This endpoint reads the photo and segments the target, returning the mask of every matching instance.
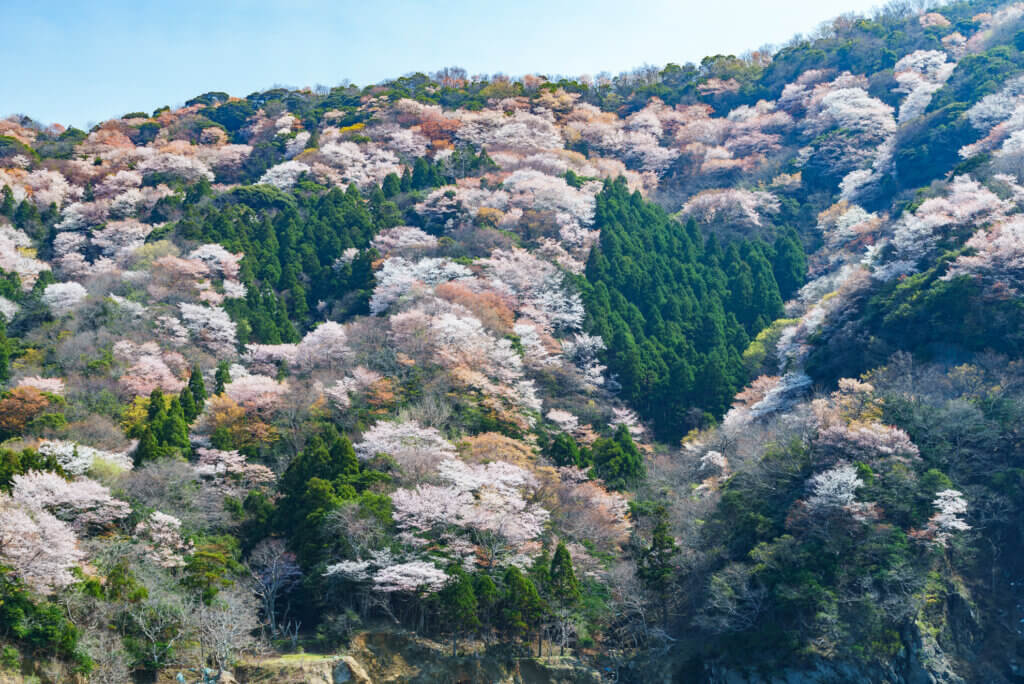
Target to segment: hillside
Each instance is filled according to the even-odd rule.
[[[1012,682],[1024,679],[1024,452],[1024,299],[1024,5],[974,1],[920,10],[896,4],[870,17],[847,16],[780,49],[595,79],[473,78],[457,67],[367,86],[198,95],[179,108],[129,113],[84,131],[11,115],[0,126],[0,667],[51,681],[124,682],[289,662],[286,653],[351,654],[370,672],[401,671],[420,680],[488,671],[514,680],[770,681]],[[423,655],[423,669],[386,650],[389,642]]]

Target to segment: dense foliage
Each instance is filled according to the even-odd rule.
[[[1007,681],[1021,606],[1021,294],[1024,290],[1024,10],[983,0],[930,9],[894,4],[870,17],[845,16],[776,50],[580,79],[472,77],[457,67],[368,86],[198,95],[181,108],[129,113],[81,132],[14,116],[0,121],[0,666],[37,674],[46,656],[102,682],[225,669],[260,652],[340,651],[372,631],[410,630],[440,653],[503,659],[567,655],[625,681],[750,679],[772,671],[882,681],[897,671],[944,680]]]

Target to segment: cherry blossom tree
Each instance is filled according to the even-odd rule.
[[[104,527],[129,515],[132,511],[128,503],[113,498],[108,488],[88,478],[81,477],[71,482],[52,472],[31,471],[12,477],[12,497],[15,502],[25,507],[36,507],[46,511],[82,530],[92,527]]]
[[[148,396],[156,387],[167,393],[178,393],[183,389],[186,383],[177,377],[168,367],[164,360],[158,356],[152,355],[143,355],[128,369],[127,373],[120,378],[119,383],[126,392],[138,396]]]
[[[383,256],[408,256],[412,253],[434,249],[438,245],[437,238],[417,228],[410,226],[399,226],[379,232],[373,239],[371,245],[379,251]]]
[[[125,452],[116,452],[106,451],[69,441],[55,440],[41,440],[35,448],[42,454],[54,456],[65,472],[71,475],[82,475],[88,472],[95,464],[112,465],[120,470],[131,470],[133,466],[133,461],[129,454],[134,449],[134,445]]]
[[[65,381],[61,378],[45,378],[37,376],[26,376],[19,379],[16,386],[19,387],[32,387],[42,392],[63,396],[65,392]]]
[[[31,248],[33,243],[27,234],[5,223],[0,223],[0,269],[17,274],[21,280],[22,289],[29,291],[41,272],[49,269],[49,265],[25,253],[24,248]]]
[[[363,188],[380,184],[387,175],[393,173],[400,174],[402,169],[395,154],[388,150],[374,145],[361,146],[355,142],[332,140],[328,131],[321,138],[323,143],[317,156],[321,163],[314,165],[314,173],[323,177],[334,185],[344,187],[351,183]]]
[[[24,505],[16,502],[9,496],[1,496],[0,501],[0,562],[12,568],[17,575],[36,591],[47,594],[61,589],[77,581],[70,571],[86,557],[78,546],[78,540],[69,526],[51,514],[37,507]]]
[[[780,204],[777,198],[769,192],[728,188],[702,191],[688,200],[681,211],[681,216],[688,218],[692,217],[700,223],[711,224],[725,223],[742,225],[751,228],[758,228],[762,226],[765,218],[778,212]]]
[[[237,279],[240,271],[240,263],[244,255],[243,253],[234,254],[228,251],[222,245],[211,243],[207,243],[195,249],[186,256],[191,260],[196,260],[205,264],[211,273],[218,275],[225,279]]]
[[[943,279],[949,280],[961,276],[968,276],[985,284],[987,293],[991,296],[1007,298],[1018,295],[1024,288],[1024,217],[1015,216],[1005,221],[999,222],[987,230],[979,230],[968,240],[965,246],[973,250],[972,254],[959,256]]]
[[[325,321],[304,336],[302,340],[297,346],[291,362],[299,369],[306,370],[314,368],[325,368],[333,370],[341,366],[349,352],[346,332],[342,325],[332,321]]]
[[[214,353],[223,356],[229,356],[234,355],[237,345],[236,328],[234,323],[222,308],[191,304],[182,302],[178,305],[181,313],[185,328],[201,343]]]
[[[204,177],[211,182],[215,179],[213,172],[198,158],[179,154],[165,153],[157,153],[144,160],[137,166],[137,170],[146,178],[155,174],[180,178],[188,182],[194,182]]]
[[[853,513],[856,507],[856,491],[865,485],[854,467],[848,464],[842,464],[811,477],[807,483],[807,490],[809,495],[804,502],[811,516],[819,515],[823,516],[832,515],[839,511],[844,511]]]
[[[87,297],[87,291],[80,283],[73,282],[53,283],[45,288],[42,295],[42,300],[56,315],[63,315],[69,313]]]
[[[897,90],[908,94],[899,108],[898,123],[902,124],[923,114],[931,100],[932,94],[941,88],[951,75],[956,66],[956,62],[948,62],[946,54],[941,51],[918,50],[901,58],[894,67],[894,76],[899,86]]]
[[[381,420],[364,433],[361,440],[354,445],[357,456],[365,461],[380,453],[392,457],[401,468],[414,473],[422,473],[432,471],[443,459],[454,458],[455,454],[454,446],[449,442],[434,428],[424,428],[416,421],[390,422]]]
[[[971,529],[962,516],[967,512],[967,502],[960,490],[946,489],[937,493],[933,505],[936,511],[929,520],[925,528],[911,535],[935,545],[945,547],[955,533]]]
[[[134,531],[135,537],[145,545],[147,556],[160,566],[167,568],[183,567],[185,563],[185,555],[191,553],[193,546],[191,541],[187,541],[181,537],[181,522],[178,518],[155,510],[149,517],[138,523]]]
[[[258,182],[262,184],[269,184],[283,190],[289,189],[295,185],[303,174],[310,174],[313,169],[309,165],[298,161],[285,161],[270,168],[262,175]]]
[[[379,315],[385,311],[418,283],[426,285],[435,285],[439,283],[471,277],[471,271],[463,265],[439,258],[426,258],[413,262],[401,257],[387,258],[380,270],[375,275],[377,283],[370,301],[370,310],[373,315]]]
[[[271,412],[281,405],[290,388],[287,382],[278,382],[273,378],[261,375],[245,374],[232,374],[232,382],[226,384],[224,388],[225,394],[247,410],[255,412],[259,414]]]

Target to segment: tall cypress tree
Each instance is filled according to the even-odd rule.
[[[0,314],[0,382],[6,382],[10,380],[10,359],[11,345],[6,333],[6,318]]]
[[[214,395],[219,395],[223,393],[225,388],[225,385],[231,383],[231,378],[229,370],[229,365],[225,360],[218,363],[215,375],[215,384]]]
[[[193,365],[188,384],[190,390],[197,408],[201,409],[207,397],[202,372],[197,362]]]
[[[674,577],[674,559],[681,552],[669,529],[667,512],[663,505],[657,510],[657,522],[654,528],[650,545],[642,552],[638,565],[637,574],[649,591],[657,597],[662,609],[662,623],[667,626],[668,620],[668,596]]]
[[[457,657],[457,640],[460,632],[467,632],[477,629],[480,625],[478,614],[478,606],[473,579],[458,564],[454,564],[448,568],[448,574],[452,578],[440,593],[439,598],[441,602],[442,610],[452,634],[452,657]]]
[[[504,576],[505,591],[502,602],[502,616],[505,627],[517,637],[526,637],[538,624],[545,612],[545,607],[534,583],[515,566],[511,564],[507,569]]]
[[[560,642],[560,654],[564,654],[564,650],[568,637],[568,629],[572,613],[581,598],[580,586],[574,571],[571,557],[564,542],[560,542],[551,561],[549,576],[549,592],[558,611],[558,616],[561,629]]]
[[[192,423],[198,415],[198,411],[190,388],[187,384],[180,393],[178,399],[183,411],[184,417],[187,423]]]

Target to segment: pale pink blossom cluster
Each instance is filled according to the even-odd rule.
[[[1024,138],[1024,77],[1016,77],[1008,81],[1000,91],[986,96],[971,107],[966,114],[973,127],[986,134],[976,142],[964,146],[958,151],[961,157],[968,158],[982,153],[995,151],[996,158],[1019,159]],[[1007,160],[1001,159],[1004,164]]]
[[[52,203],[61,208],[82,197],[83,192],[82,188],[68,182],[67,178],[58,171],[42,169],[29,172],[19,169],[0,169],[0,188],[6,185],[10,187],[17,202],[29,198],[39,210],[46,210]]]
[[[37,451],[42,454],[54,456],[57,461],[66,473],[76,476],[85,474],[98,462],[114,466],[122,470],[131,470],[133,466],[133,459],[128,454],[134,449],[134,445],[126,451],[118,452],[106,451],[69,441],[57,440],[42,440],[36,447]]]
[[[936,512],[932,515],[924,529],[913,535],[937,546],[946,547],[955,533],[970,530],[970,525],[961,517],[967,512],[968,504],[960,490],[946,489],[937,493],[933,503]]]
[[[79,548],[77,537],[68,525],[43,509],[15,502],[10,496],[2,495],[0,499],[0,563],[9,566],[32,589],[45,595],[73,584],[76,580],[71,570],[84,560],[86,554]]]
[[[58,377],[53,377],[45,378],[38,376],[24,376],[18,380],[16,387],[31,387],[47,393],[63,396],[65,392],[65,383],[63,379]]]
[[[119,383],[124,391],[134,396],[148,396],[154,389],[159,388],[164,392],[175,394],[181,391],[186,383],[173,372],[161,356],[153,354],[147,354],[136,357],[137,359],[120,379]]]
[[[69,313],[87,297],[87,290],[79,283],[71,281],[60,283],[52,283],[44,289],[41,299],[51,310],[57,316]]]
[[[894,67],[894,77],[898,84],[897,92],[907,93],[900,107],[897,121],[901,124],[916,118],[925,112],[932,98],[932,94],[941,88],[951,75],[956,66],[955,62],[948,61],[945,52],[934,50],[918,50],[901,58]]]
[[[414,262],[401,257],[387,258],[380,270],[375,273],[377,283],[370,301],[370,310],[373,315],[380,315],[417,285],[430,286],[449,281],[468,278],[473,274],[467,267],[442,258],[425,258]]]
[[[289,189],[295,185],[301,176],[312,173],[312,167],[305,163],[293,160],[283,162],[269,168],[261,177],[257,183],[268,184],[283,190]]]
[[[388,553],[377,552],[370,560],[354,561],[344,561],[328,566],[325,571],[325,576],[340,576],[354,582],[370,582],[373,590],[385,593],[403,592],[408,593],[424,591],[428,593],[439,591],[450,580],[445,572],[439,569],[432,562],[421,560],[398,562]]]
[[[606,366],[600,363],[598,356],[605,348],[604,342],[600,336],[596,336],[585,333],[575,333],[571,339],[564,339],[560,340],[563,356],[574,364],[582,374],[586,385],[595,388],[603,386],[605,382],[605,376]]]
[[[891,243],[894,248],[892,255],[883,264],[874,257],[879,251],[869,252],[869,261],[875,268],[874,275],[875,279],[886,280],[916,271],[918,262],[932,250],[941,238],[946,236],[953,230],[966,226],[981,226],[1000,221],[1011,208],[1010,204],[968,176],[957,176],[951,182],[945,195],[927,199],[911,214],[904,214],[894,226]]]
[[[974,233],[965,246],[974,251],[970,255],[960,255],[943,278],[947,280],[961,276],[968,276],[985,284],[987,295],[1005,298],[1017,296],[1024,290],[1024,216],[1015,216],[997,223],[988,229],[981,229]]]
[[[551,213],[558,228],[561,240],[568,248],[581,247],[589,236],[588,227],[592,224],[596,204],[594,194],[601,189],[597,184],[590,188],[578,189],[568,185],[563,178],[553,176],[531,169],[520,169],[505,179],[503,186],[509,195],[509,205],[513,208]]]
[[[349,408],[351,404],[351,395],[367,388],[380,381],[383,376],[362,366],[358,366],[351,371],[351,375],[336,381],[328,388],[318,381],[315,385],[337,408],[344,410]]]
[[[378,144],[403,159],[410,161],[426,155],[429,142],[427,138],[411,128],[406,128],[393,124],[381,124],[367,128],[366,134]]]
[[[528,503],[524,495],[539,486],[536,478],[526,470],[508,463],[494,462],[483,465],[472,465],[453,458],[440,462],[438,473],[446,485],[419,484],[415,489],[400,488],[392,494],[396,522],[405,529],[424,533],[446,528],[457,527],[492,533],[516,546],[532,541],[540,535],[550,515],[542,506]]]
[[[201,447],[196,450],[199,460],[195,468],[197,474],[201,477],[220,481],[228,478],[233,482],[237,480],[251,487],[255,487],[271,485],[276,481],[276,476],[270,468],[260,464],[249,463],[244,455],[236,450],[227,451]]]
[[[621,425],[625,426],[634,438],[642,436],[645,431],[638,416],[633,410],[623,407],[612,407],[612,418],[609,423],[609,427],[616,429]]]
[[[455,115],[462,123],[456,134],[459,140],[471,144],[477,148],[496,149],[506,149],[522,151],[537,151],[564,147],[563,139],[552,118],[517,110],[508,115],[503,112],[490,109],[485,109],[477,112],[462,110],[456,111]]]
[[[87,228],[100,225],[106,221],[109,211],[109,200],[99,199],[91,202],[75,202],[64,207],[61,213],[61,220],[55,227],[57,231],[81,231]]]
[[[208,243],[200,246],[188,254],[187,259],[199,261],[206,265],[210,273],[227,280],[236,280],[239,274],[241,261],[244,255],[243,253],[233,254],[218,244]]]
[[[300,343],[296,345],[294,357],[290,362],[299,370],[309,370],[315,368],[322,368],[333,370],[341,367],[349,353],[345,329],[341,324],[331,321],[327,321],[320,324],[304,336]]]
[[[434,428],[423,427],[415,420],[398,422],[386,421],[379,421],[363,434],[362,439],[353,446],[359,459],[368,460],[379,454],[384,454],[392,458],[402,468],[411,472],[432,472],[442,460],[455,458],[455,447]]]
[[[823,234],[831,258],[841,258],[835,253],[849,244],[869,239],[877,234],[882,224],[882,218],[874,212],[869,213],[861,207],[845,200],[841,200],[818,215],[817,229]]]
[[[807,483],[807,490],[809,495],[805,501],[808,508],[813,512],[824,512],[839,509],[848,509],[855,504],[857,490],[865,485],[857,474],[856,468],[848,464],[842,464],[811,477]]]
[[[347,343],[347,335],[342,325],[332,321],[325,321],[305,335],[298,344],[279,344],[275,345],[257,344],[247,345],[241,360],[259,372],[271,372],[283,362],[293,369],[302,372],[319,368],[331,370],[335,370],[343,366],[349,354]]]
[[[232,382],[226,384],[224,389],[227,396],[248,410],[258,413],[267,413],[272,412],[281,406],[290,389],[287,382],[278,382],[273,378],[267,376],[247,374],[239,376],[232,374]]]
[[[446,573],[427,561],[413,561],[389,566],[378,570],[373,577],[374,590],[387,593],[396,592],[410,592],[424,590],[428,592],[437,592],[449,581]]]
[[[236,351],[237,341],[235,324],[227,313],[222,308],[192,304],[183,302],[178,305],[180,310],[184,326],[192,335],[194,339],[200,343],[213,353],[223,357],[233,356]]]
[[[486,287],[512,299],[517,313],[541,325],[545,333],[578,331],[582,324],[584,313],[582,302],[578,294],[567,292],[564,286],[564,275],[552,264],[523,249],[515,248],[511,250],[494,250],[489,257],[478,261],[486,278]],[[483,283],[478,280],[469,284],[479,289]]]
[[[437,238],[415,227],[409,226],[399,226],[382,231],[373,238],[371,246],[377,249],[382,256],[409,256],[410,254],[433,249],[437,247]]]
[[[886,425],[876,422],[853,421],[845,424],[841,421],[832,421],[818,432],[813,445],[827,457],[834,461],[840,458],[858,460],[871,463],[883,458],[892,458],[907,460],[918,457],[919,451],[906,432],[896,427]]]
[[[984,12],[976,15],[971,19],[981,24],[981,28],[974,33],[967,42],[966,47],[968,52],[980,52],[986,49],[1003,28],[1009,27],[1020,19],[1024,14],[1024,3],[1018,2],[1002,6],[993,12]]]
[[[391,151],[372,144],[360,145],[355,142],[336,140],[329,129],[321,137],[321,146],[312,167],[314,175],[332,185],[343,187],[353,183],[362,188],[381,184],[386,176],[393,173],[401,175],[403,169],[396,155]]]
[[[20,278],[22,290],[30,290],[41,272],[51,269],[48,264],[35,258],[35,252],[32,248],[32,240],[22,231],[14,228],[8,224],[0,224],[0,269],[17,274]]]
[[[923,28],[929,28],[933,27],[940,28],[945,28],[951,26],[951,22],[943,15],[937,12],[928,12],[918,16],[918,21]]]
[[[53,472],[32,471],[12,477],[12,499],[23,506],[42,509],[71,524],[78,530],[85,530],[94,527],[105,527],[131,514],[131,507],[125,502],[112,497],[108,488],[86,477],[82,477],[69,481]]]
[[[204,177],[211,182],[215,179],[213,172],[198,158],[191,156],[166,152],[157,152],[144,160],[135,168],[145,177],[157,174],[176,177],[188,182],[194,182]]]
[[[715,224],[720,223],[737,224],[749,227],[761,227],[766,218],[777,213],[780,207],[778,199],[771,193],[766,191],[731,188],[705,190],[690,198],[683,206],[680,215],[685,218],[693,218],[701,224]]]
[[[155,510],[149,517],[138,523],[134,531],[135,537],[144,544],[147,556],[153,561],[162,567],[171,568],[183,567],[186,562],[185,556],[191,553],[194,547],[191,541],[183,538],[181,534],[181,522],[178,518]]]

